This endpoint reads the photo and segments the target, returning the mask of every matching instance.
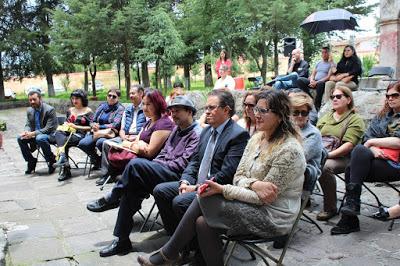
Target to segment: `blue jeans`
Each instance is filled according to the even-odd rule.
[[[45,134],[39,134],[34,138],[36,139],[22,139],[21,136],[17,136],[17,141],[20,147],[23,156],[26,162],[33,162],[37,159],[32,156],[30,146],[35,145],[36,145],[42,149],[45,159],[48,163],[54,160],[54,156],[51,150],[50,144],[49,141],[49,135]]]
[[[273,86],[274,89],[280,90],[284,89],[285,90],[292,88],[297,87],[297,83],[298,75],[296,72],[293,72],[287,75],[279,76],[275,78],[275,82]]]
[[[102,150],[103,142],[108,139],[104,138],[100,138],[96,140],[93,140],[93,134],[87,134],[84,138],[79,141],[78,147],[82,150],[92,158],[96,158],[97,152],[96,154],[95,148],[97,147],[101,153]]]

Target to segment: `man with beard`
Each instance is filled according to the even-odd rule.
[[[58,125],[56,113],[55,109],[42,101],[40,90],[34,89],[28,92],[28,99],[31,107],[28,108],[27,113],[27,118],[25,127],[25,131],[20,134],[17,138],[17,140],[24,158],[27,163],[27,169],[24,174],[30,174],[35,171],[37,159],[31,155],[37,149],[37,145],[41,149],[48,165],[48,173],[52,174],[54,171],[53,163],[55,163],[55,157],[51,150],[49,142],[49,135],[55,131]]]

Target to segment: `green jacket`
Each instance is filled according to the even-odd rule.
[[[317,124],[317,128],[321,131],[321,135],[324,136],[331,135],[340,138],[343,131],[343,127],[347,124],[347,128],[344,133],[342,140],[343,143],[347,142],[351,142],[355,146],[360,142],[365,130],[365,125],[363,119],[357,114],[353,111],[350,111],[342,115],[342,117],[338,120],[340,121],[336,121],[333,116],[334,111],[331,111],[320,118]]]

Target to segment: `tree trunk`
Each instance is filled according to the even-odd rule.
[[[136,63],[136,67],[137,75],[138,83],[141,84],[140,70],[140,66],[139,63]]]
[[[155,79],[156,85],[155,83],[155,88],[158,89],[159,85],[159,61],[157,58],[156,62],[155,73]]]
[[[263,81],[263,84],[266,84],[267,66],[267,61],[266,46],[264,42],[261,46],[261,54],[262,58],[261,71],[260,70]]]
[[[88,66],[86,65],[84,65],[84,89],[87,93],[88,91]]]
[[[118,89],[121,90],[121,68],[120,61],[118,58],[117,63],[117,67],[118,83]]]
[[[97,67],[95,61],[95,57],[92,57],[92,62],[90,66],[89,65],[89,69],[92,81],[92,87],[93,97],[96,98],[96,88],[95,79],[97,71]]]
[[[278,46],[279,41],[277,36],[275,36],[273,41],[274,49],[274,73],[275,77],[279,75],[279,69]]]
[[[53,97],[55,96],[54,86],[53,79],[52,71],[47,69],[46,70],[46,74],[45,72],[47,84],[48,90],[48,96]]]
[[[212,69],[212,67],[211,63],[205,63],[204,66],[204,72],[205,74],[204,79],[204,83],[205,87],[213,87]],[[206,48],[204,51],[204,56],[207,56],[209,54],[210,50],[210,48]]]
[[[126,99],[129,100],[129,92],[131,85],[130,65],[129,58],[129,52],[126,42],[124,45],[124,59],[123,57],[124,63],[124,74],[125,78],[126,94]]]
[[[146,61],[141,63],[142,80],[144,88],[145,87],[150,87],[150,82],[148,68],[148,62]]]
[[[190,66],[189,64],[185,64],[184,67],[184,85],[187,90],[190,90]]]
[[[4,80],[2,64],[2,55],[0,50],[0,100],[4,100],[5,99],[5,95]]]
[[[168,79],[167,75],[164,75],[163,78],[164,87],[163,90],[163,95],[164,95],[166,96],[168,88]]]

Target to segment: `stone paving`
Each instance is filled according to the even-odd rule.
[[[25,108],[0,111],[0,120],[6,120],[8,128],[4,135],[5,139],[4,150],[0,150],[0,230],[0,251],[0,265],[137,265],[136,259],[139,254],[150,253],[165,243],[167,237],[162,229],[144,233],[137,233],[142,221],[139,215],[135,216],[136,225],[131,235],[134,251],[128,255],[99,258],[98,251],[113,239],[112,232],[118,210],[113,210],[102,213],[90,213],[85,206],[88,201],[99,197],[104,194],[94,184],[99,172],[94,172],[90,178],[83,176],[83,169],[72,170],[73,178],[65,182],[58,182],[56,173],[50,176],[46,174],[47,169],[44,163],[38,164],[37,174],[24,176],[25,164],[19,150],[15,135],[23,130],[25,118]],[[284,261],[285,265],[400,265],[400,243],[399,239],[400,225],[396,224],[391,232],[387,230],[388,224],[367,217],[376,209],[363,205],[361,219],[361,232],[343,236],[330,236],[329,229],[338,221],[337,217],[330,222],[320,224],[325,232],[320,235],[314,226],[304,222],[300,222],[298,231],[294,237]],[[231,261],[231,265],[264,265],[261,260],[249,261],[249,255],[243,250],[239,248]],[[384,204],[395,204],[398,200],[398,196],[391,188],[370,186],[382,196]],[[305,212],[314,218],[321,206],[321,197],[314,195],[311,208]],[[143,213],[147,213],[153,203],[150,198],[143,203]],[[85,155],[76,149],[71,154],[80,161],[85,159]],[[375,203],[368,193],[364,191],[362,199],[366,202]],[[266,247],[277,255],[280,250],[274,250],[269,243]],[[2,250],[6,241],[7,245],[4,254]],[[110,189],[112,185],[107,185],[105,192]],[[339,186],[343,189],[342,183],[338,180]]]

